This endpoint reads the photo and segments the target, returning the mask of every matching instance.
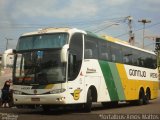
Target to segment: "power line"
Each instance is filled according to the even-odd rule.
[[[151,24],[153,25],[149,25],[145,28],[151,28],[155,26],[160,24],[160,21],[159,23]],[[120,37],[128,34],[128,32],[126,33],[124,33],[116,36],[116,38],[119,38]],[[144,29],[142,28],[138,28],[140,29],[137,29],[133,32],[137,32]]]
[[[109,27],[113,25],[113,23],[116,24],[125,23],[125,21],[127,17],[123,17],[116,19],[113,21],[105,21],[107,20],[103,21],[103,23],[98,24],[98,26],[94,24],[92,24],[86,27],[81,27],[84,28],[88,28],[94,26],[92,27],[97,27],[95,29],[93,28],[89,31],[92,31],[97,32],[102,31]],[[108,23],[108,24],[107,25],[107,23]]]
[[[105,21],[112,22],[110,21],[115,22],[123,21],[121,20],[125,18],[126,17],[122,17],[114,18],[106,19],[106,17],[102,17],[104,18],[98,18],[97,20],[97,18],[85,21],[83,19],[83,21],[81,20],[69,22],[58,22],[47,24],[19,24],[13,23],[15,24],[5,23],[6,24],[9,26],[3,26],[4,24],[3,22],[1,28],[12,29],[14,28],[15,29],[28,28],[26,29],[30,28],[33,28],[46,27],[54,25],[70,25],[68,26],[77,25],[83,25],[85,26],[89,24],[96,24],[96,23],[98,24],[102,22],[107,22]]]
[[[114,25],[119,25],[119,23],[115,23],[111,24],[107,26],[103,26],[103,28],[98,29],[94,31],[96,33],[104,30]]]

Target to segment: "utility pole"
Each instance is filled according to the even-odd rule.
[[[144,40],[145,28],[145,24],[147,23],[151,23],[151,21],[150,20],[142,19],[143,20],[139,20],[137,21],[143,23],[143,38],[142,47],[144,50]]]
[[[8,48],[8,41],[10,40],[14,40],[10,38],[5,38],[6,40],[6,51]]]
[[[134,19],[130,16],[127,17],[129,29],[129,43],[132,45],[134,45],[135,41],[134,32],[133,34],[132,25],[132,19]]]

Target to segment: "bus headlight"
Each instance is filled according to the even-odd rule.
[[[22,92],[15,90],[12,92],[15,94],[21,95],[22,93]]]
[[[61,89],[57,89],[50,91],[51,94],[55,94],[62,93],[67,90],[63,88]]]

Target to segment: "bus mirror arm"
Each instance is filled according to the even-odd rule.
[[[13,54],[16,54],[16,50],[14,48],[13,50]]]
[[[67,49],[62,49],[61,52],[61,62],[67,62],[67,56],[68,52]]]
[[[61,62],[67,62],[68,58],[67,55],[68,57],[68,53],[69,45],[67,44],[65,45],[64,45],[61,51],[61,56],[60,54],[61,58]]]

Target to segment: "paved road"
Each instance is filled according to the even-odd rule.
[[[112,119],[113,117],[117,117],[121,119],[123,118],[125,119],[127,118],[131,120],[137,119],[135,120],[147,119],[160,120],[160,98],[151,101],[150,104],[141,106],[133,106],[126,104],[121,104],[118,106],[117,107],[105,108],[102,107],[101,104],[94,104],[93,108],[91,113],[86,113],[74,111],[75,110],[71,109],[65,108],[67,109],[62,108],[54,110],[54,109],[49,112],[46,113],[42,111],[43,110],[39,108],[37,109],[26,109],[8,108],[0,108],[0,114],[1,118],[3,116],[18,118],[18,120],[28,120],[32,119],[37,120],[74,120],[97,120],[103,120]]]

